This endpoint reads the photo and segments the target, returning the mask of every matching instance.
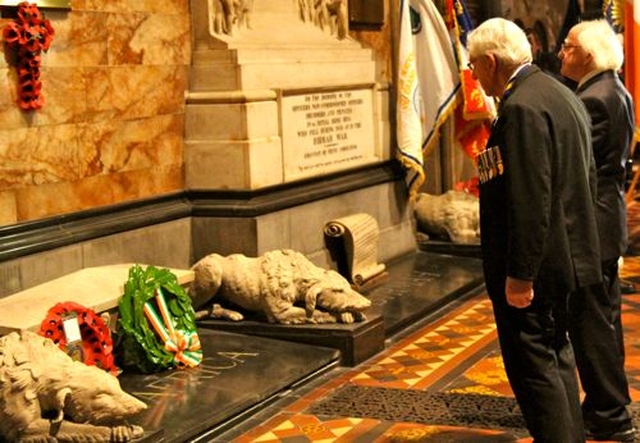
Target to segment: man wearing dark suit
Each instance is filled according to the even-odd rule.
[[[469,35],[468,46],[473,73],[488,94],[500,99],[499,112],[486,148],[476,159],[480,182],[481,245],[486,286],[493,308],[506,373],[529,430],[536,443],[583,443],[585,438],[580,407],[579,388],[572,348],[567,336],[567,306],[569,294],[579,286],[587,286],[601,281],[599,249],[594,205],[595,185],[595,166],[591,149],[589,118],[584,106],[570,90],[532,64],[531,48],[525,34],[515,23],[499,18],[493,18],[483,23]]]
[[[630,415],[626,407],[630,402],[628,385],[624,370],[624,345],[621,318],[621,293],[618,275],[618,262],[627,245],[627,228],[625,194],[626,168],[634,127],[633,101],[616,74],[621,67],[624,55],[620,41],[606,20],[581,22],[571,29],[559,54],[562,63],[561,74],[578,83],[576,93],[586,106],[592,121],[592,144],[597,170],[597,197],[596,214],[600,242],[601,268],[605,284],[580,289],[570,299],[570,332],[581,382],[586,395],[582,407],[587,437],[593,440],[634,441],[635,432]]]

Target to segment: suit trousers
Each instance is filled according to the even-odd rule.
[[[506,373],[530,433],[536,443],[583,443],[585,439],[580,407],[579,388],[573,351],[567,333],[567,312],[568,294],[552,298],[537,292],[530,307],[523,309],[513,308],[506,303],[506,298],[503,291],[501,296],[492,296],[493,309]]]
[[[602,262],[603,283],[579,289],[570,296],[570,336],[573,346],[580,379],[585,395],[582,408],[585,425],[588,429],[599,432],[605,432],[629,429],[632,425],[631,417],[626,407],[630,402],[629,389],[624,367],[624,345],[621,318],[621,294],[618,275],[618,259]]]

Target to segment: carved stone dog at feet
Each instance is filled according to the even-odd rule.
[[[420,193],[415,203],[414,210],[419,230],[425,234],[439,236],[447,236],[453,243],[464,244],[479,243],[480,230],[479,221],[479,199],[473,195],[460,191],[450,190],[443,194],[436,195]]]
[[[226,257],[216,254],[207,255],[193,266],[195,277],[189,291],[195,310],[200,309],[216,300],[227,301],[249,311],[264,313],[269,323],[294,324],[317,323],[351,323],[365,320],[363,311],[371,305],[370,300],[353,290],[348,281],[337,272],[317,267],[302,254],[292,250],[273,250],[259,257],[247,257],[241,254],[233,254]],[[237,321],[244,319],[241,313],[213,305],[207,314]]]
[[[128,425],[125,418],[146,409],[146,405],[121,389],[117,378],[101,369],[73,360],[48,339],[27,330],[20,333],[14,332],[0,338],[0,441],[33,443],[40,442],[126,442],[142,436],[144,432],[141,427]]]

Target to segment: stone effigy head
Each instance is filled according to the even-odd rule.
[[[72,359],[49,339],[29,331],[12,332],[0,338],[0,441],[10,441],[111,442],[116,435],[119,442],[126,442],[142,436],[145,432],[141,427],[129,425],[125,420],[147,408],[145,404],[121,389],[118,378],[95,366],[90,366]]]
[[[147,408],[146,404],[122,390],[117,378],[104,371],[92,371],[88,378],[72,377],[66,380],[56,380],[55,384],[60,389],[69,389],[71,393],[67,396],[64,406],[64,415],[73,418],[74,422],[82,423],[86,422],[98,425],[109,425],[124,421],[128,418],[137,414]],[[81,365],[87,366],[79,362],[74,362],[78,375],[86,373]]]
[[[312,298],[315,299],[315,306],[328,312],[340,314],[346,313],[350,313],[355,316],[354,320],[358,322],[363,311],[371,306],[371,301],[353,289],[345,277],[333,270],[326,270],[316,284],[311,286]]]

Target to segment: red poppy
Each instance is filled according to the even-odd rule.
[[[46,52],[48,50],[53,39],[54,31],[50,24],[49,20],[46,20],[40,27],[40,33],[42,46],[42,50]]]
[[[16,65],[17,69],[39,69],[41,65],[41,56],[38,54],[34,55],[28,54],[30,55],[24,54],[19,60]]]
[[[27,52],[31,54],[35,54],[41,52],[42,46],[41,42],[36,38],[32,39],[30,39],[24,46]]]
[[[22,23],[20,27],[20,37],[18,42],[20,46],[23,46],[29,43],[29,42],[38,38],[34,28],[27,23]]]
[[[30,4],[27,2],[22,2],[17,5],[18,9],[17,16],[20,21],[27,22],[32,25],[38,25],[42,20],[42,16],[36,4]]]
[[[22,68],[24,69],[18,69],[18,80],[19,84],[23,83],[27,81],[31,81],[38,80],[40,76],[40,71],[39,69],[35,70],[26,69]]]
[[[42,22],[43,18],[41,13],[36,4],[27,4],[25,7],[25,11],[27,15],[27,19],[32,26],[38,26]]]
[[[20,28],[17,23],[13,22],[7,25],[3,30],[3,37],[6,43],[11,47],[15,46],[20,38]]]

